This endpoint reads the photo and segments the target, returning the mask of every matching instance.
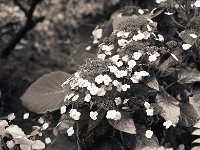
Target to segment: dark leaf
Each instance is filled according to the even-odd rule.
[[[200,94],[197,94],[193,95],[193,96],[189,98],[190,103],[194,106],[199,115],[200,115]]]
[[[47,74],[43,76],[38,79],[26,90],[25,94],[21,97],[23,105],[28,109],[34,113],[43,114],[49,111],[50,112],[51,112],[58,109],[65,104],[64,101],[65,96],[70,93],[69,87],[64,88],[61,86],[63,82],[65,82],[71,75],[67,73],[59,71],[55,72],[53,72],[49,74]]]
[[[181,69],[178,74],[178,79],[179,83],[191,83],[200,81],[200,72],[198,70],[194,69]]]
[[[141,126],[137,126],[137,133],[135,139],[135,149],[133,150],[148,150],[146,149],[152,150],[157,149],[159,147],[159,143],[157,138],[154,134],[151,138],[146,138],[145,133],[147,129],[146,128],[146,127],[139,125]]]
[[[175,126],[178,123],[180,114],[180,107],[178,106],[179,102],[173,97],[168,94],[167,92],[163,91],[163,92],[157,95],[156,98],[156,102],[162,109],[161,116],[166,120],[170,120]]]
[[[108,120],[111,125],[112,126],[116,129],[121,131],[124,132],[132,134],[136,134],[136,130],[134,122],[131,116],[128,115],[124,113],[121,113],[121,119],[117,121],[109,119],[110,120]]]
[[[105,114],[105,110],[104,109],[100,109],[96,112],[98,112],[97,120],[93,120],[91,119],[89,120],[88,131],[89,132],[95,128],[100,122],[103,118]]]
[[[71,119],[68,112],[67,114],[63,114],[57,126],[57,129],[60,134],[66,134],[67,132],[67,128],[68,130],[71,126],[72,128],[75,122],[72,118]]]
[[[146,79],[148,80],[146,84],[147,84],[147,86],[158,91],[159,91],[159,85],[157,79],[154,77],[149,78],[151,79]]]
[[[181,111],[179,122],[181,125],[188,127],[190,127],[196,124],[198,120],[199,116],[195,108],[189,103],[184,103],[186,104],[182,104],[180,107],[180,113]]]

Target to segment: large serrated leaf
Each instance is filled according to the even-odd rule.
[[[189,103],[184,103],[186,104],[182,104],[180,107],[181,114],[180,115],[179,124],[184,125],[182,126],[190,127],[196,124],[199,118],[199,116],[195,108]]]
[[[121,131],[124,132],[131,134],[136,134],[136,130],[134,122],[131,116],[124,114],[126,113],[121,113],[121,119],[117,121],[109,119],[110,120],[108,120],[111,125],[112,126],[116,129]]]
[[[200,72],[198,70],[194,69],[183,69],[179,71],[178,76],[179,83],[191,83],[200,81]]]
[[[38,79],[29,87],[25,93],[21,98],[23,105],[29,110],[35,113],[41,114],[45,113],[49,111],[50,112],[54,111],[58,109],[65,104],[64,101],[65,96],[70,93],[69,87],[66,87],[64,88],[61,86],[63,82],[65,82],[71,75],[67,73],[59,71],[55,72],[53,72],[49,74],[47,74],[43,76]]]
[[[180,114],[180,107],[178,106],[179,102],[173,97],[168,94],[168,93],[163,91],[163,92],[157,95],[156,98],[156,102],[162,109],[161,115],[165,120],[169,120],[174,124],[172,125],[176,125],[178,123]]]

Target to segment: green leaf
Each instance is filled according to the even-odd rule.
[[[36,80],[27,90],[23,96],[21,97],[23,105],[28,109],[34,113],[43,114],[49,111],[50,112],[54,111],[58,109],[65,104],[64,101],[65,96],[70,93],[69,86],[64,88],[61,86],[63,82],[65,82],[71,75],[67,73],[59,71],[55,72],[54,72],[45,75]]]
[[[180,107],[178,106],[179,102],[173,97],[166,92],[164,90],[163,92],[157,95],[156,98],[156,102],[162,109],[161,116],[166,120],[170,120],[175,126],[178,123],[180,114]]]
[[[198,120],[199,116],[195,108],[189,103],[184,103],[186,104],[182,104],[180,107],[180,111],[181,113],[180,115],[179,124],[184,125],[182,126],[190,127],[196,124]]]
[[[137,133],[135,139],[135,149],[133,150],[152,150],[156,149],[155,150],[159,147],[159,143],[157,138],[154,134],[151,138],[146,138],[145,133],[147,129],[146,128],[146,127],[139,125],[141,126],[137,126]]]
[[[146,83],[148,87],[149,87],[158,91],[159,91],[159,84],[156,78],[154,77],[150,77],[152,78],[148,79],[147,83]]]
[[[91,119],[89,120],[88,131],[89,132],[95,128],[100,122],[103,118],[105,114],[106,111],[104,109],[100,109],[96,112],[98,113],[97,120],[93,120]]]
[[[181,69],[178,74],[178,79],[179,83],[191,83],[200,81],[200,72],[198,70],[194,69]]]
[[[136,134],[136,130],[134,122],[131,116],[128,115],[124,113],[121,113],[121,119],[117,121],[109,119],[108,121],[110,124],[112,126],[116,129],[121,131],[124,132],[131,134]]]

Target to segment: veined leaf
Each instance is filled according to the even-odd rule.
[[[147,84],[147,86],[158,91],[159,91],[159,85],[157,79],[155,77],[151,77],[153,78],[148,79]]]
[[[48,111],[51,112],[58,109],[65,104],[64,99],[66,95],[70,93],[69,87],[65,86],[67,87],[64,88],[61,86],[63,82],[65,82],[71,75],[67,73],[59,71],[55,72],[54,72],[45,75],[36,80],[27,90],[23,96],[21,97],[23,105],[29,110],[35,113],[42,114],[48,112]]]
[[[158,94],[156,97],[156,102],[162,109],[161,115],[165,120],[169,120],[174,124],[172,125],[176,125],[178,123],[180,114],[180,107],[178,106],[179,102],[173,97],[168,94],[168,93],[163,91],[163,93]]]
[[[131,134],[136,134],[136,130],[134,122],[131,116],[124,114],[126,113],[121,113],[121,119],[117,121],[109,119],[108,122],[109,120],[110,125],[114,127],[114,128],[123,132],[125,132]]]
[[[200,72],[198,70],[194,69],[183,69],[179,71],[178,76],[179,83],[191,83],[200,81]]]
[[[189,103],[184,103],[186,104],[182,104],[180,107],[180,113],[181,111],[179,122],[181,125],[188,127],[190,127],[196,124],[198,120],[199,116],[195,108]]]

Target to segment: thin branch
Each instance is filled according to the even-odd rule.
[[[27,18],[28,16],[28,11],[18,0],[14,0],[14,2],[24,13]]]

